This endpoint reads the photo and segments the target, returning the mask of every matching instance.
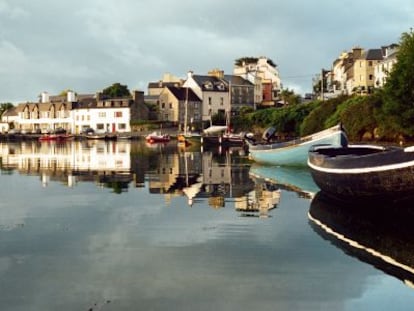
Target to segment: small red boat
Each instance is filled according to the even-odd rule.
[[[152,132],[146,136],[146,141],[149,143],[164,143],[169,142],[171,138],[170,137],[168,134],[164,134],[156,132]]]
[[[46,134],[39,137],[39,141],[65,141],[73,138],[73,136],[72,135],[64,134]]]

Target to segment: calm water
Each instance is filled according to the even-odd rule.
[[[150,147],[138,142],[102,142],[85,141],[62,144],[38,143],[0,143],[1,168],[0,183],[0,310],[297,310],[412,310],[414,303],[414,231],[411,227],[414,213],[402,207],[395,218],[392,208],[379,206],[373,211],[337,206],[315,194],[318,190],[306,169],[285,169],[252,165],[241,150],[220,151],[180,150],[175,145]]]

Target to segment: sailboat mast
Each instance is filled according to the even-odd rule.
[[[185,108],[184,125],[184,133],[186,136],[187,132],[188,120],[187,121],[188,117],[188,86],[186,89],[186,94],[185,105],[184,109]]]

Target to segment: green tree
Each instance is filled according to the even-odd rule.
[[[0,106],[0,116],[6,111],[13,107],[14,107],[12,103],[6,102],[8,103],[1,103]]]
[[[300,96],[295,94],[293,90],[285,89],[283,89],[280,94],[281,100],[283,101],[284,105],[292,105],[299,104],[300,102]]]
[[[130,92],[127,86],[119,83],[115,83],[110,86],[104,89],[102,93],[103,93],[104,96],[107,96],[112,98],[119,97],[126,97],[130,96]]]
[[[314,108],[304,120],[304,121],[301,125],[301,131],[302,135],[308,135],[317,132],[334,125],[340,121],[339,117],[334,120],[331,116],[335,114],[338,106],[349,97],[343,96],[339,96],[341,97],[334,98],[324,101],[315,101]],[[333,123],[329,123],[328,120]]]
[[[383,110],[383,117],[388,120],[389,131],[391,131],[411,136],[414,136],[414,50],[414,35],[411,31],[410,33],[403,33],[401,36],[399,50],[397,54],[397,62],[391,71],[383,90],[384,99]]]

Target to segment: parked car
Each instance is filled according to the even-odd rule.
[[[83,129],[82,134],[87,135],[91,135],[95,133],[95,130],[92,128],[88,127],[88,128]]]
[[[21,133],[20,129],[10,129],[8,132],[8,134],[20,134]]]
[[[52,132],[55,134],[66,134],[67,131],[63,128],[59,127],[57,128]]]

